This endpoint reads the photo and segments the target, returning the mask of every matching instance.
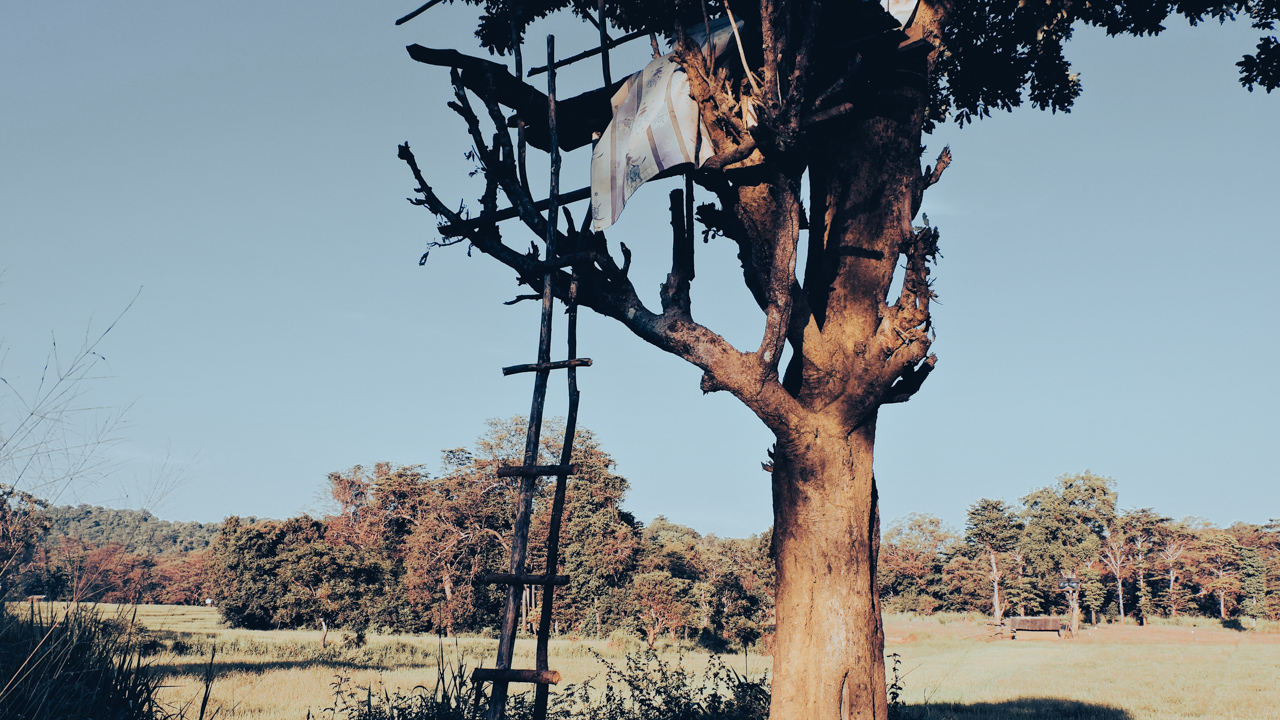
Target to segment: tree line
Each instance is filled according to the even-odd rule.
[[[231,517],[219,524],[168,523],[144,512],[50,506],[29,495],[5,488],[0,509],[0,596],[174,604],[215,603],[229,625],[247,628],[311,627],[484,634],[498,626],[504,589],[481,581],[486,573],[506,571],[517,481],[498,477],[497,468],[523,459],[523,418],[492,421],[473,447],[445,450],[434,474],[423,465],[379,464],[332,473],[327,477],[328,511],[281,520]],[[1173,520],[1150,509],[1119,509],[1115,481],[1088,472],[1062,477],[1012,503],[982,498],[968,508],[964,529],[956,532],[934,515],[911,514],[890,524],[883,534],[876,573],[885,609],[907,612],[978,611],[994,616],[1050,614],[1125,622],[1190,614],[1242,621],[1280,616],[1280,522],[1217,527],[1198,519]],[[582,472],[568,482],[560,573],[570,579],[556,594],[555,629],[560,634],[601,637],[624,631],[655,645],[661,638],[694,640],[718,649],[748,646],[773,630],[774,572],[770,556],[771,530],[744,540],[705,535],[661,517],[646,525],[622,508],[629,482],[614,471],[614,461],[589,431],[582,431],[574,459]],[[531,532],[530,572],[544,574],[550,483],[539,488]],[[536,627],[540,605],[527,590],[522,618],[527,631]],[[542,444],[544,465],[559,457],[558,432],[553,427]]]
[[[219,533],[218,523],[171,522],[157,518],[146,511],[124,510],[91,506],[54,506],[32,495],[0,484],[0,599],[9,600],[37,597],[56,600],[122,603],[198,604],[207,596],[204,568],[208,549]]]
[[[446,450],[436,475],[419,466],[381,464],[332,473],[327,480],[333,505],[327,517],[251,523],[228,517],[206,560],[207,578],[227,622],[249,628],[307,625],[315,627],[376,627],[409,632],[482,633],[498,627],[505,587],[482,583],[484,573],[505,572],[519,480],[498,477],[497,468],[521,462],[524,439],[523,418],[493,422],[474,447]],[[568,481],[559,574],[568,575],[568,584],[557,592],[554,616],[557,632],[600,637],[621,630],[637,633],[652,646],[659,638],[694,639],[718,645],[752,643],[770,622],[772,590],[768,535],[736,540],[701,534],[660,517],[645,526],[620,506],[628,489],[628,480],[613,472],[614,462],[589,431],[579,431],[574,460],[581,472]],[[531,522],[529,573],[546,573],[544,546],[549,528],[551,484],[540,485]],[[553,429],[542,443],[540,464],[553,464],[560,454],[559,433]],[[526,588],[521,619],[526,631],[536,627],[540,605]]]
[[[998,622],[1005,615],[1063,614],[1077,627],[1083,612],[1096,625],[1100,615],[1119,623],[1190,614],[1223,619],[1280,619],[1280,520],[1261,525],[1238,522],[1222,529],[1200,518],[1173,520],[1150,508],[1118,509],[1115,481],[1087,472],[1061,476],[1052,485],[1034,490],[1014,504],[983,498],[969,507],[963,532],[954,532],[935,516],[911,514],[895,522],[886,530],[881,549],[878,577],[882,601],[890,609],[928,613],[940,610],[984,610]]]

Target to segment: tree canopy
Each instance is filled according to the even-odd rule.
[[[1027,102],[1040,109],[1068,111],[1082,89],[1064,52],[1074,26],[1085,25],[1102,28],[1110,35],[1159,35],[1171,21],[1184,20],[1192,24],[1246,20],[1259,30],[1273,31],[1280,16],[1280,4],[1274,0],[1114,0],[1106,2],[999,0],[957,0],[943,4],[948,19],[940,40],[943,51],[934,72],[929,118],[932,123],[951,117],[962,123],[998,110],[1010,110]],[[521,31],[533,20],[566,10],[586,19],[595,5],[573,0],[465,0],[484,9],[475,33],[480,45],[499,55],[512,51],[512,10]],[[606,3],[605,15],[613,26],[629,31],[655,31],[668,37],[677,24],[691,28],[703,19],[702,0],[631,0]],[[1239,62],[1241,84],[1251,90],[1256,86],[1269,92],[1280,85],[1280,46],[1274,33],[1261,37],[1253,53],[1244,55]],[[858,3],[811,3],[816,15],[802,21],[825,24],[830,44],[851,40],[848,15],[840,6]],[[728,6],[752,28],[759,23],[758,3],[733,0]],[[723,12],[723,2],[708,0],[706,10],[714,16]]]

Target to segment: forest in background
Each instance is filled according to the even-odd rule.
[[[230,626],[258,629],[300,627],[380,631],[491,634],[498,623],[503,587],[480,583],[482,574],[505,571],[517,481],[496,476],[497,467],[521,462],[524,437],[523,418],[493,421],[473,447],[445,450],[434,474],[423,465],[378,464],[331,473],[326,480],[330,505],[321,517],[300,516],[284,520],[231,517],[220,523],[171,523],[141,511],[47,505],[35,497],[5,488],[0,509],[0,596],[170,604],[215,603]],[[1087,472],[1060,478],[1012,503],[982,498],[968,508],[965,528],[953,529],[934,516],[912,514],[888,524],[883,533],[877,574],[884,608],[904,612],[975,611],[995,615],[1067,614],[1069,595],[1058,588],[1063,578],[1079,579],[1078,601],[1088,621],[1145,621],[1151,617],[1203,616],[1238,622],[1253,618],[1280,619],[1280,522],[1216,527],[1202,519],[1168,519],[1152,509],[1119,509],[1115,481]],[[718,538],[660,518],[644,525],[622,508],[629,482],[614,472],[614,461],[589,432],[581,430],[574,461],[583,472],[569,480],[560,573],[570,580],[556,595],[556,633],[600,637],[623,631],[655,644],[660,638],[694,640],[716,651],[767,640],[773,624],[773,579],[769,531],[746,539]],[[550,482],[540,485],[531,532],[530,572],[544,573]],[[543,464],[555,464],[560,433],[553,427],[542,444]],[[536,628],[538,608],[530,588],[525,597],[524,628]]]

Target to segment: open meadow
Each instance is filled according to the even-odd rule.
[[[1229,629],[1215,620],[1189,619],[1173,624],[1085,627],[1076,639],[1058,639],[1053,634],[1023,633],[1016,641],[992,634],[983,617],[974,615],[886,616],[886,653],[897,654],[905,717],[1142,720],[1201,718],[1248,720],[1280,719],[1280,625],[1268,623],[1251,632]],[[136,617],[161,643],[150,662],[168,677],[163,697],[172,705],[199,704],[210,651],[215,650],[210,710],[219,709],[218,717],[258,720],[299,720],[333,706],[336,681],[348,689],[371,688],[375,693],[435,686],[439,661],[469,669],[491,661],[494,639],[369,635],[358,648],[349,634],[330,631],[328,647],[322,650],[318,631],[237,631],[221,627],[216,609],[174,606],[140,606],[118,609]],[[595,678],[598,688],[607,663],[621,664],[626,654],[643,648],[639,640],[561,640],[552,642],[551,665],[563,674],[562,687]],[[714,660],[704,652],[664,644],[661,658],[697,672]],[[756,679],[771,670],[771,657],[754,654],[721,657],[727,665]],[[532,666],[533,641],[519,641],[516,666]]]

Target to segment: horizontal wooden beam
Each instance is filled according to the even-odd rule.
[[[575,359],[542,363],[527,364],[504,367],[502,370],[504,376],[508,376],[521,373],[546,371],[576,367],[585,367],[593,365],[591,358],[578,358]]]
[[[483,584],[537,585],[543,586],[547,585],[566,586],[569,582],[569,577],[565,575],[557,575],[550,578],[541,575],[498,573],[488,573],[480,576],[479,580]]]
[[[468,231],[486,225],[518,217],[520,212],[514,207],[510,207],[485,215],[468,219],[459,223],[451,223],[440,226],[439,230],[444,237],[454,237],[462,235]],[[557,202],[561,205],[591,198],[591,187],[584,187],[558,196]],[[534,209],[540,212],[545,211],[549,206],[549,198],[535,202]]]
[[[443,237],[456,237],[481,226],[519,217],[519,211],[514,207],[508,207],[490,214],[468,219],[456,224],[452,223],[441,225],[438,229]],[[558,204],[562,205],[591,198],[591,187],[585,187],[558,195]],[[683,163],[663,170],[647,182],[685,175],[690,170],[691,164]],[[534,202],[535,211],[545,211],[549,206],[549,198]],[[564,266],[551,263],[555,267]],[[802,224],[802,229],[807,226]]]
[[[539,465],[528,468],[521,466],[512,466],[500,467],[497,472],[498,477],[529,477],[571,475],[579,474],[579,465]]]
[[[430,0],[412,12],[395,21],[395,25],[398,26],[403,24],[416,17],[428,9],[442,2],[444,0]]]
[[[601,50],[600,45],[588,50],[555,62],[555,67],[560,68],[600,54]],[[648,31],[637,31],[608,42],[608,47],[611,49],[627,42],[646,36]],[[547,72],[547,66],[539,66],[529,70],[526,76],[530,77]]]
[[[555,685],[560,682],[561,676],[559,672],[554,670],[503,669],[487,668],[476,668],[472,674],[472,681],[477,683],[497,681]]]

